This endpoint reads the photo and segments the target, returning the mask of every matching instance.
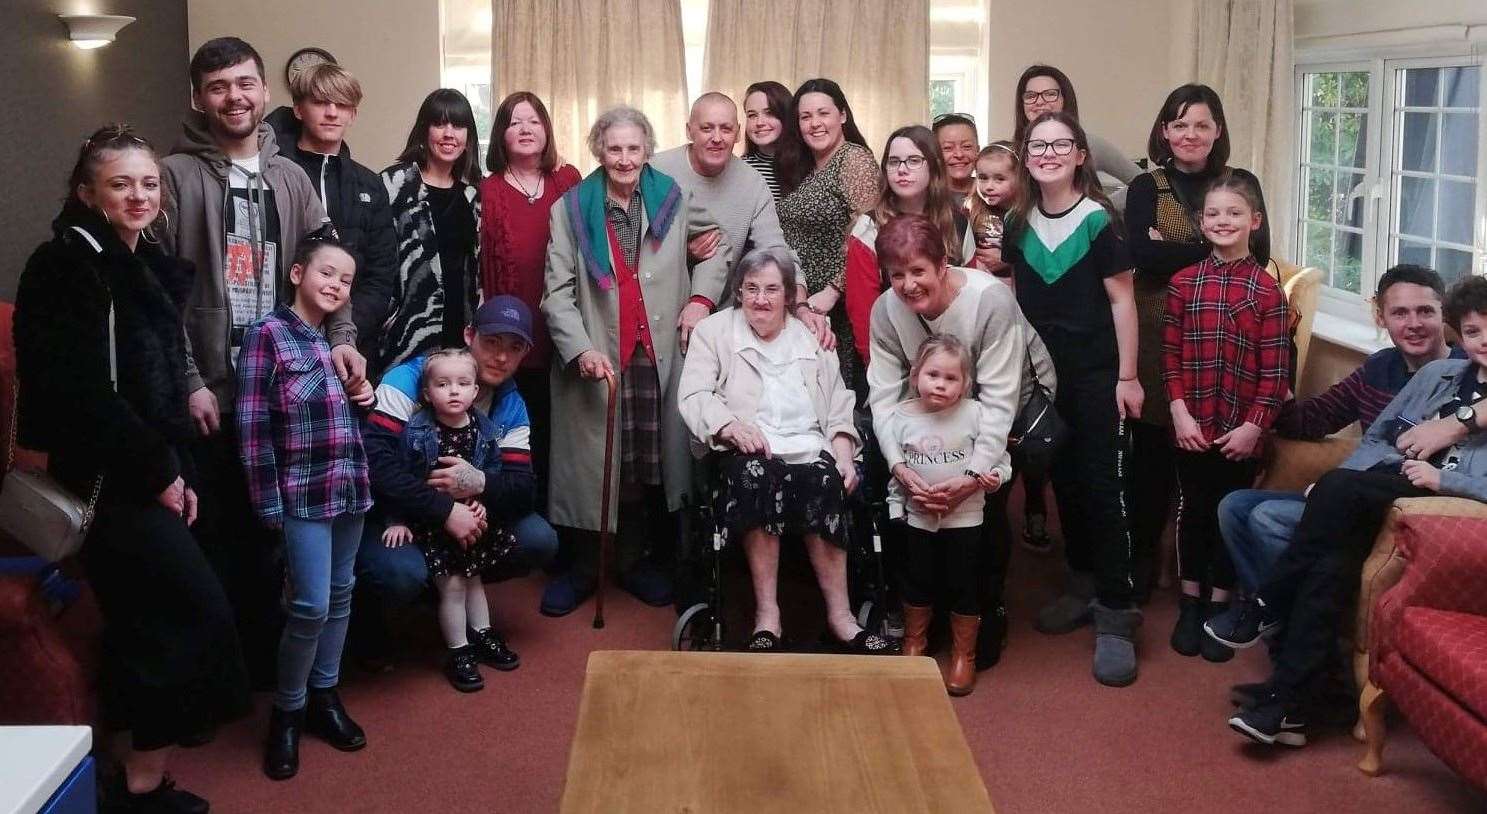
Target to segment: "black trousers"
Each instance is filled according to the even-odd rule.
[[[1216,448],[1199,453],[1175,449],[1180,508],[1177,536],[1177,545],[1180,579],[1197,582],[1202,586],[1228,591],[1234,589],[1235,570],[1220,533],[1217,510],[1219,502],[1232,491],[1251,487],[1258,469],[1258,460],[1230,461]]]
[[[1435,494],[1412,485],[1402,474],[1380,471],[1358,471],[1339,469],[1325,474],[1312,489],[1293,541],[1278,560],[1259,595],[1274,616],[1284,622],[1284,639],[1273,654],[1275,662],[1272,682],[1282,697],[1298,698],[1325,669],[1335,649],[1345,608],[1358,584],[1364,561],[1394,499]]]
[[[1148,593],[1160,566],[1161,539],[1171,511],[1177,475],[1174,449],[1170,429],[1156,424],[1138,420],[1127,422],[1131,439],[1131,454],[1127,467],[1128,476],[1127,483],[1131,531],[1134,547],[1133,570],[1139,593]]]
[[[253,512],[239,451],[234,415],[223,413],[221,430],[213,436],[195,441],[192,450],[198,473],[196,488],[200,501],[198,521],[193,528],[206,556],[226,592],[234,614],[239,639],[253,685],[265,689],[275,686],[279,643],[284,622],[281,597],[284,576],[282,541],[277,533],[264,527]]]
[[[1119,416],[1114,393],[1119,372],[1111,367],[1084,368],[1076,364],[1060,364],[1061,356],[1054,356],[1059,380],[1055,407],[1070,429],[1070,438],[1053,463],[1051,474],[1065,540],[1066,560],[1073,571],[1094,573],[1097,599],[1107,607],[1125,608],[1133,604],[1133,544],[1129,529],[1124,486],[1126,457],[1129,445],[1126,424]]]
[[[980,568],[978,564],[984,548],[982,529],[978,527],[948,528],[933,532],[904,525],[905,549],[903,563],[903,599],[909,604],[920,606],[933,605],[936,597],[936,573],[938,560],[944,560],[945,588],[942,596],[950,612],[966,615],[982,614]]]
[[[530,444],[537,491],[536,505],[541,514],[546,515],[550,465],[551,409],[550,373],[547,369],[535,370],[522,368],[512,376],[526,405],[530,421]]]
[[[143,752],[173,745],[186,736],[197,734],[248,711],[248,683],[227,597],[183,518],[155,503],[116,502],[104,498],[82,551],[85,568],[103,618],[103,658],[99,689],[102,715],[106,728],[130,731],[134,748]]]

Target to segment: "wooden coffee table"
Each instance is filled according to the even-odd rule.
[[[590,654],[575,737],[570,752],[561,811],[624,814],[755,812],[827,813],[993,812],[992,806],[933,661],[925,658],[774,654],[600,651]]]

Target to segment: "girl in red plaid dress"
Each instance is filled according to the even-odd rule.
[[[1262,223],[1259,192],[1250,178],[1224,172],[1209,187],[1204,198],[1201,229],[1214,250],[1208,258],[1175,274],[1169,284],[1163,339],[1163,378],[1170,404],[1176,446],[1180,510],[1177,539],[1182,592],[1179,617],[1169,643],[1179,653],[1221,663],[1233,657],[1233,651],[1201,633],[1204,620],[1227,609],[1236,576],[1218,529],[1217,505],[1228,492],[1251,486],[1257,472],[1263,434],[1271,425],[1289,388],[1289,339],[1287,306],[1279,283],[1251,254],[1251,239]]]

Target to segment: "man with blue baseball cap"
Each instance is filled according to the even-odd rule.
[[[504,525],[516,536],[520,556],[526,566],[544,566],[558,550],[557,532],[534,510],[536,489],[530,444],[531,427],[526,406],[512,378],[532,344],[532,313],[520,299],[504,295],[491,298],[478,308],[463,337],[476,362],[479,388],[474,407],[484,411],[496,426],[501,454],[501,476],[493,479],[461,458],[444,458],[425,480],[410,476],[401,462],[401,433],[420,408],[419,383],[426,357],[420,354],[386,371],[376,391],[377,406],[365,426],[363,436],[375,498],[380,502],[421,509],[414,521],[454,524],[458,501],[476,497],[489,510],[488,522]],[[387,663],[386,612],[411,603],[424,591],[429,577],[422,552],[415,546],[386,547],[381,539],[385,521],[375,505],[367,520],[356,568],[357,581],[352,643],[355,655],[365,663]],[[482,662],[506,671],[519,665],[519,658],[498,634],[483,636],[479,647]]]

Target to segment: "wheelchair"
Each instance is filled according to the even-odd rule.
[[[673,627],[671,642],[674,651],[718,651],[737,649],[742,640],[734,641],[737,623],[728,617],[739,610],[728,586],[742,565],[744,585],[749,579],[741,545],[725,544],[721,519],[714,517],[709,497],[715,477],[716,456],[709,455],[694,466],[694,495],[702,495],[683,511],[682,549],[679,553],[677,604],[679,615]],[[848,592],[859,626],[881,635],[887,635],[887,580],[885,571],[881,530],[887,523],[886,494],[875,494],[863,476],[863,464],[858,462],[859,486],[847,499],[846,536]],[[780,576],[785,577],[787,549],[800,547],[782,545]],[[744,639],[752,632],[752,626],[745,622]]]

